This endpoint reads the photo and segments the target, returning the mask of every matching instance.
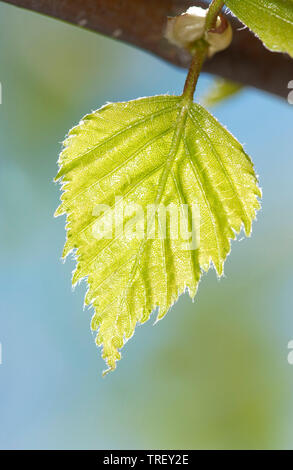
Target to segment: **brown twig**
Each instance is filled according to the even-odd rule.
[[[182,12],[190,5],[202,5],[206,2],[195,0],[37,0],[2,0],[6,3],[18,6],[75,24],[134,45],[143,49],[149,51],[167,61],[182,67],[188,67],[190,63],[190,57],[188,53],[168,43],[164,36],[164,32],[167,16],[173,16]],[[234,29],[234,38],[230,48],[218,54],[204,64],[204,70],[211,73],[284,97],[288,95],[288,82],[293,79],[293,60],[285,54],[273,53],[264,48],[262,44],[248,29],[244,29],[240,22],[234,18],[230,18]]]

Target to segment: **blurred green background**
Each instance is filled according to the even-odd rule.
[[[5,449],[108,449],[129,448],[178,449],[293,448],[293,366],[288,363],[288,342],[293,339],[292,260],[293,225],[292,214],[293,187],[292,182],[292,105],[255,90],[248,90],[213,110],[215,115],[238,137],[254,160],[264,194],[263,207],[251,238],[235,242],[225,268],[225,277],[218,281],[214,270],[204,277],[194,304],[184,295],[161,322],[153,327],[153,320],[140,327],[125,347],[117,370],[102,379],[101,372],[105,368],[90,331],[91,310],[83,310],[84,284],[72,292],[70,280],[74,264],[72,259],[62,265],[60,258],[65,237],[64,218],[54,219],[53,214],[60,196],[59,189],[52,181],[57,171],[56,161],[64,135],[85,114],[109,101],[124,100],[157,93],[180,93],[186,74],[141,51],[75,27],[0,3],[0,55],[2,94],[0,136],[1,147],[0,166],[0,264],[0,341],[2,345],[2,364],[0,368],[0,448]],[[199,83],[199,95],[206,92],[213,79],[204,74]]]

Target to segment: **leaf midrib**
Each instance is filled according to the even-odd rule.
[[[177,154],[177,152],[185,125],[189,109],[191,107],[192,101],[186,101],[182,98],[181,104],[176,121],[174,136],[173,136],[170,148],[163,172],[162,173],[159,180],[155,201],[155,204],[160,204],[170,172],[171,172],[173,164]],[[144,250],[146,244],[148,240],[144,239],[139,246],[135,260],[129,276],[129,280],[121,296],[120,306],[122,306],[126,299],[129,288],[130,289],[135,278],[140,258]],[[155,215],[154,213],[152,220],[150,222],[151,226],[154,223]]]

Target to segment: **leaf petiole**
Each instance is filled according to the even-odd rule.
[[[185,83],[182,96],[184,97],[187,103],[193,101],[193,97],[197,82],[205,59],[208,53],[208,49],[209,45],[204,38],[205,33],[214,27],[218,15],[224,5],[224,1],[220,0],[213,0],[210,5],[206,17],[205,26],[202,38],[196,41],[191,50],[192,56],[192,60],[189,69],[187,77]]]
[[[215,27],[217,17],[221,11],[223,7],[225,2],[221,0],[213,0],[210,5],[207,12],[205,26],[205,31],[209,31],[211,29]]]

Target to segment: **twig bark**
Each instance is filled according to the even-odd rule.
[[[190,63],[190,57],[188,53],[168,43],[164,36],[164,32],[167,16],[173,16],[186,10],[188,6],[205,4],[205,2],[197,0],[2,0],[6,3],[18,6],[75,24],[136,46],[148,51],[177,66],[188,67]],[[205,63],[204,71],[214,74],[263,90],[282,97],[288,97],[288,82],[293,79],[293,60],[285,54],[273,53],[267,50],[257,38],[235,18],[231,19],[234,31],[234,39],[229,49],[217,54]]]

